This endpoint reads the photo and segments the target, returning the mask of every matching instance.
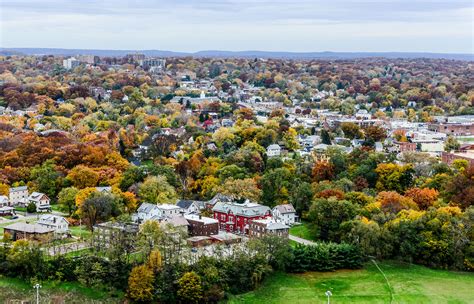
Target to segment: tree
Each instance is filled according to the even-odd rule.
[[[160,175],[158,176],[151,176],[147,177],[143,183],[139,185],[139,196],[145,201],[152,203],[158,203],[160,204],[173,202],[177,197],[175,190],[167,181],[166,177]]]
[[[334,167],[331,163],[324,161],[317,161],[314,165],[313,170],[312,168],[313,181],[318,182],[325,180],[332,180],[334,177]]]
[[[403,193],[407,188],[412,187],[413,181],[414,170],[412,164],[404,165],[399,165],[391,163],[386,164],[379,164],[375,170],[378,176],[376,186],[377,190],[381,191],[386,190],[394,190],[398,192]]]
[[[341,128],[344,133],[345,137],[350,138],[348,139],[362,138],[363,134],[360,128],[357,124],[350,122],[344,122],[341,124]]]
[[[234,180],[233,178],[229,178],[221,185],[217,187],[216,192],[224,194],[234,198],[235,199],[248,199],[252,201],[259,201],[261,194],[261,190],[259,189],[255,180],[251,178],[240,179]]]
[[[34,202],[30,202],[27,206],[26,210],[27,210],[28,213],[35,213],[37,210],[36,204]]]
[[[384,128],[379,126],[369,126],[364,129],[364,130],[366,141],[369,142],[373,143],[381,141],[387,137],[387,136],[386,132]]]
[[[312,223],[313,223],[318,235],[321,240],[339,242],[342,234],[341,224],[346,221],[352,220],[357,213],[357,207],[349,201],[343,200],[339,200],[335,197],[331,197],[326,199],[322,198],[314,200],[309,212],[308,217]]]
[[[309,209],[312,197],[313,197],[313,193],[311,185],[309,183],[302,181],[295,181],[293,189],[290,192],[290,196],[289,201],[294,207],[298,215],[300,216]]]
[[[31,170],[30,177],[35,184],[38,191],[44,193],[51,198],[54,198],[56,195],[61,183],[61,174],[56,170],[54,160],[47,160],[40,166],[36,166]]]
[[[186,272],[178,281],[179,288],[177,294],[182,303],[199,303],[202,298],[203,294],[201,283],[201,278],[194,272]]]
[[[383,211],[388,212],[395,214],[399,212],[404,209],[413,209],[417,210],[419,208],[416,204],[411,198],[403,196],[398,193],[394,191],[383,191],[378,194],[376,199],[380,206]]]
[[[140,230],[138,235],[138,239],[137,243],[139,248],[146,254],[144,255],[149,255],[153,250],[157,248],[162,241],[164,237],[164,233],[160,226],[160,223],[152,220],[145,221],[140,227]]]
[[[450,152],[454,150],[454,151],[459,150],[460,146],[460,145],[459,141],[453,136],[451,135],[449,136],[448,136],[445,142],[444,149],[446,152]]]
[[[71,170],[67,176],[67,180],[68,178],[76,188],[81,189],[88,187],[92,187],[96,186],[99,179],[99,174],[92,169],[86,166],[82,165],[78,165]]]
[[[280,204],[288,203],[289,195],[293,180],[293,175],[289,169],[285,168],[278,168],[276,169],[270,170],[263,175],[260,181],[260,185],[262,190],[262,194],[261,199],[264,204],[271,207]]]
[[[163,265],[163,263],[161,253],[159,250],[156,249],[151,251],[148,257],[147,264],[148,267],[155,273],[156,273],[162,269]]]
[[[408,189],[405,193],[405,196],[409,197],[417,204],[420,209],[425,210],[429,208],[431,206],[437,201],[438,197],[439,194],[437,190],[428,188],[410,188],[412,189]]]
[[[128,287],[127,294],[129,298],[137,302],[142,302],[147,303],[153,301],[153,289],[154,275],[152,269],[151,269],[145,265],[141,265],[133,268],[129,275],[128,282]]]
[[[447,182],[443,195],[447,201],[451,202],[465,209],[470,206],[474,205],[474,165],[456,174],[451,180]]]
[[[322,143],[327,145],[331,145],[331,138],[329,133],[326,129],[322,129],[321,132],[321,139]]]
[[[61,209],[67,211],[69,215],[70,216],[71,216],[75,209],[76,203],[76,195],[77,195],[79,191],[77,188],[73,187],[67,187],[69,188],[64,188],[59,192],[58,197],[58,205],[59,203]]]
[[[116,210],[116,206],[114,206],[114,199],[112,195],[104,193],[99,193],[97,192],[88,197],[80,207],[81,216],[86,219],[86,223],[91,231],[93,227],[98,221],[103,221],[107,220],[110,216],[119,214]]]

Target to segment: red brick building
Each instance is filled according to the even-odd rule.
[[[217,202],[213,208],[214,217],[219,223],[220,229],[229,232],[248,233],[249,224],[253,220],[271,218],[271,210],[269,207],[247,201],[245,203],[241,204],[234,202]]]
[[[450,135],[461,136],[466,136],[473,135],[474,133],[474,123],[439,123],[437,124],[433,124],[429,125],[429,129],[432,131],[443,133]]]
[[[474,150],[471,150],[467,151],[460,151],[451,153],[449,152],[443,152],[442,155],[442,161],[445,163],[450,165],[455,160],[460,159],[467,160],[469,164],[469,166],[474,166]]]
[[[408,142],[400,142],[396,141],[395,140],[394,145],[399,153],[408,152],[412,152],[416,151],[417,146],[416,143]]]
[[[188,223],[189,223],[188,230],[190,236],[208,236],[218,234],[219,230],[219,222],[215,219],[201,216],[201,215],[188,214],[184,216]]]

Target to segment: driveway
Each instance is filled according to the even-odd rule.
[[[306,245],[319,245],[315,242],[311,241],[298,237],[291,235],[289,235],[289,239],[298,243]]]

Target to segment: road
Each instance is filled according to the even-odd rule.
[[[298,243],[306,245],[319,245],[315,242],[311,241],[298,237],[291,235],[289,235],[289,239]]]

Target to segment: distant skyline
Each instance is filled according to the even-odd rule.
[[[0,47],[44,47],[48,48],[166,50],[188,52],[203,50],[229,50],[236,51],[247,50],[309,52],[325,51],[346,52],[401,52],[474,53],[474,9],[472,0],[431,1],[425,0],[367,0],[359,1],[337,0],[326,1],[314,0],[179,0],[167,1],[138,0],[132,1],[118,0],[1,0]]]

